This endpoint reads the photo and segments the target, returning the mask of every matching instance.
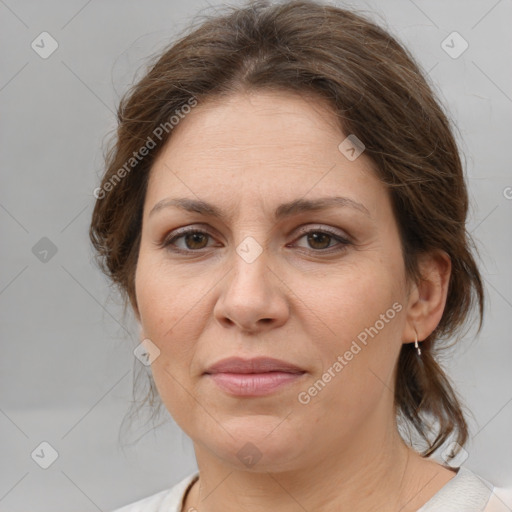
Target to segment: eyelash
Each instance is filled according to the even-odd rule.
[[[318,233],[325,234],[329,236],[339,243],[340,247],[333,250],[329,247],[325,249],[308,249],[301,247],[300,249],[308,251],[317,254],[336,253],[341,252],[347,249],[347,246],[352,244],[352,242],[346,238],[327,228],[320,229],[316,228],[307,230],[301,231],[300,236],[295,240],[297,241],[311,233]],[[185,228],[175,233],[173,236],[164,238],[158,245],[162,248],[165,248],[173,252],[184,254],[199,253],[203,252],[206,248],[199,249],[195,250],[191,249],[179,249],[172,244],[177,240],[189,234],[202,234],[212,238],[214,237],[206,231],[195,228]]]

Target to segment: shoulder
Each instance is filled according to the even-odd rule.
[[[456,476],[452,479],[422,507],[417,512],[459,512],[463,510],[466,512],[480,512],[486,507],[493,493],[494,486],[486,480],[464,467],[459,467]]]
[[[197,472],[186,477],[171,488],[157,493],[117,509],[111,512],[181,512],[181,508],[182,500],[186,492],[189,487],[197,477]]]

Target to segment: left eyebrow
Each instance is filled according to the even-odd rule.
[[[308,200],[301,198],[279,205],[273,213],[274,222],[300,213],[318,211],[336,207],[352,208],[371,218],[369,210],[361,203],[347,197],[337,196],[331,196]],[[189,212],[193,212],[217,218],[221,220],[226,220],[227,215],[214,205],[201,200],[186,198],[167,198],[156,203],[151,210],[149,214],[151,216],[157,212],[169,207],[175,207]]]

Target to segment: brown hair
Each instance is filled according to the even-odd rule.
[[[228,95],[241,90],[279,89],[297,93],[312,93],[328,102],[340,120],[345,134],[354,134],[366,145],[365,154],[373,161],[378,176],[388,187],[400,233],[406,274],[409,279],[420,280],[418,256],[426,251],[443,250],[451,257],[452,270],[444,313],[438,326],[422,344],[422,354],[419,358],[412,344],[403,344],[397,366],[395,402],[397,416],[415,429],[427,447],[422,455],[430,455],[452,435],[461,447],[468,439],[468,428],[460,403],[443,370],[436,360],[441,340],[452,336],[463,326],[476,301],[479,305],[480,331],[484,312],[484,295],[481,277],[472,254],[474,246],[465,226],[468,204],[468,198],[460,156],[447,118],[413,58],[391,35],[372,22],[350,11],[312,1],[296,0],[273,5],[263,1],[253,2],[209,18],[161,53],[146,74],[122,99],[118,111],[117,138],[106,158],[106,169],[93,213],[90,235],[103,269],[136,309],[134,282],[141,232],[142,211],[150,169],[161,148],[172,134],[171,128],[160,138],[155,136],[173,115],[178,116],[187,102]],[[143,159],[130,160],[150,138],[154,146]]]

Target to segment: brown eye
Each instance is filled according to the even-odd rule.
[[[307,246],[298,244],[297,247],[318,253],[327,253],[345,250],[351,243],[348,239],[327,229],[316,229],[305,231],[297,240],[306,239]],[[208,243],[213,237],[206,232],[195,229],[186,229],[177,232],[172,236],[159,243],[159,245],[177,253],[200,253],[200,250],[208,248]]]
[[[208,233],[195,229],[187,229],[189,230],[184,230],[165,240],[161,244],[161,246],[177,252],[191,252],[198,251],[207,247],[208,247],[208,242],[211,237]]]
[[[298,247],[318,253],[325,252],[343,251],[351,244],[350,240],[325,228],[321,230],[317,229],[306,231],[296,240],[306,239],[307,246],[298,244]]]
[[[185,244],[187,248],[192,250],[195,249],[201,249],[205,247],[207,243],[209,235],[201,232],[191,232],[193,233],[188,233],[184,235]]]
[[[332,240],[332,236],[322,232],[312,232],[307,235],[307,239],[310,246],[315,249],[327,249],[331,240]]]

